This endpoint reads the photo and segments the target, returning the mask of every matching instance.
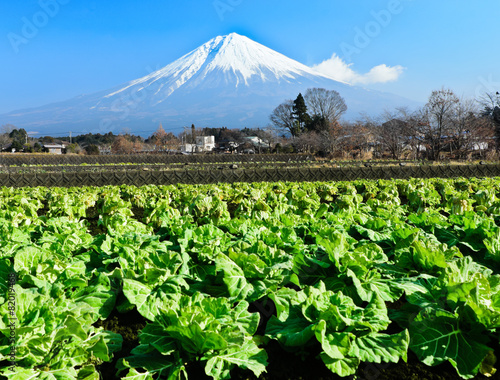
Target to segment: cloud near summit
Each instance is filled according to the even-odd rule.
[[[348,64],[341,59],[335,52],[331,58],[324,61],[317,65],[312,66],[312,68],[321,73],[329,76],[336,80],[353,84],[368,84],[392,82],[397,80],[403,72],[405,68],[399,65],[395,66],[389,66],[382,64],[374,67],[368,72],[364,74],[358,73],[351,68],[352,64]]]

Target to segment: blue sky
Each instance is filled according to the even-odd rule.
[[[481,93],[500,90],[500,50],[498,46],[498,22],[500,18],[500,3],[496,0],[467,1],[463,0],[352,0],[267,1],[261,0],[198,0],[170,1],[146,0],[140,1],[24,0],[20,1],[3,1],[0,8],[0,113],[68,99],[81,94],[95,92],[138,78],[166,65],[214,37],[235,32],[246,36],[300,62],[336,75],[341,79],[369,88],[393,93],[424,102],[432,90],[449,87],[461,96],[474,97]]]

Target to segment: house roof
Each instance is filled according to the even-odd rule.
[[[261,147],[268,147],[268,143],[257,136],[247,136],[243,137],[247,140],[249,140],[254,146]]]

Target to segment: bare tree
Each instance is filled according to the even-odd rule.
[[[408,149],[411,153],[408,157],[419,160],[421,153],[425,148],[424,143],[424,135],[422,131],[422,125],[425,124],[422,120],[423,120],[423,113],[421,109],[411,112],[406,109],[400,109],[399,118],[406,123],[404,132],[405,134],[404,151]]]
[[[296,152],[305,153],[314,153],[320,149],[321,149],[321,142],[322,138],[318,133],[314,132],[304,133],[296,138],[294,138],[291,144]]]
[[[5,134],[9,134],[13,131],[17,129],[18,128],[14,125],[10,124],[3,124],[1,128],[1,133]]]
[[[156,140],[160,142],[163,142],[166,138],[167,134],[163,127],[162,128],[162,124],[160,124],[156,131],[153,133],[152,137]]]
[[[142,150],[142,144],[136,140],[136,142],[130,141],[130,139],[123,135],[119,135],[112,144],[111,149],[112,153],[117,154],[129,154],[138,152]]]
[[[0,152],[2,152],[4,148],[12,142],[12,139],[7,135],[9,134],[0,134]]]
[[[479,136],[476,136],[476,132],[478,132],[474,126],[477,111],[473,102],[469,100],[460,100],[456,108],[453,122],[449,132],[451,140],[449,144],[450,155],[455,155],[459,158],[464,158],[473,148],[474,141]]]
[[[300,132],[297,128],[296,120],[294,118],[293,114],[293,110],[294,102],[291,100],[287,100],[274,109],[270,116],[270,119],[273,125],[278,131],[283,132],[288,132],[294,137],[299,136]]]
[[[440,155],[449,139],[449,134],[453,124],[459,99],[451,89],[443,89],[432,92],[427,103],[424,107],[424,113],[426,118],[426,122],[423,126],[425,136],[426,144],[429,150],[428,157],[433,160],[439,160]]]
[[[304,97],[310,116],[318,116],[324,118],[328,123],[337,122],[346,111],[347,107],[344,100],[337,91],[331,90],[327,90],[323,88],[309,88]]]
[[[464,158],[469,154],[477,150],[484,150],[492,140],[495,133],[493,123],[489,118],[482,116],[475,101],[466,99],[459,102],[457,106],[452,130],[450,134],[452,138],[449,151],[459,158]]]
[[[495,93],[485,93],[478,101],[482,109],[481,116],[485,117],[491,121],[495,129],[494,131],[497,142],[497,146],[496,147],[497,151],[500,150],[500,94],[498,91]]]
[[[167,133],[164,129],[161,124],[160,124],[157,130],[149,137],[147,142],[154,145],[156,149],[162,149],[173,150],[177,149],[179,145],[179,141],[175,135],[171,132]]]
[[[2,126],[0,136],[0,152],[2,152],[5,147],[12,142],[12,138],[9,135],[10,132],[16,128],[12,125],[8,124]]]
[[[329,126],[328,130],[318,132],[317,134],[320,138],[319,142],[320,146],[320,149],[326,153],[336,154],[342,149],[343,143],[345,139],[344,136],[345,132],[342,124],[338,122],[331,122]]]
[[[377,137],[377,142],[384,150],[389,152],[394,159],[400,159],[406,149],[412,148],[412,140],[414,140],[414,132],[410,123],[410,112],[405,108],[398,108],[393,112],[389,111],[385,111],[381,117],[380,125],[373,129],[375,129]]]
[[[413,152],[413,158],[418,159],[421,152],[426,149],[424,145],[425,141],[424,137],[427,125],[427,119],[423,109],[412,111],[405,107],[400,107],[392,111],[387,110],[376,119],[364,118],[364,124],[369,133],[373,133],[379,149],[390,154],[394,159],[398,159],[410,156],[409,152]]]
[[[485,93],[478,101],[478,103],[482,106],[483,110],[482,114],[485,116],[493,117],[495,112],[495,109],[499,109],[500,107],[500,93],[496,91],[495,95],[494,93]]]
[[[264,140],[267,141],[269,147],[269,151],[271,151],[275,145],[276,143],[277,137],[274,128],[270,124],[266,126],[264,130],[265,131],[265,135]]]
[[[372,130],[363,122],[359,121],[357,122],[343,122],[342,127],[341,134],[337,142],[337,148],[345,155],[351,158],[360,158],[368,151],[373,140]]]

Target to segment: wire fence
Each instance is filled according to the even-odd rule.
[[[60,155],[38,154],[4,154],[0,156],[0,165],[6,167],[13,166],[54,165],[80,165],[84,164],[91,165],[130,164],[151,164],[214,163],[235,163],[258,162],[300,162],[314,160],[313,155],[299,154],[204,154],[200,155],[140,154],[118,155],[99,155],[95,156],[83,155]]]
[[[166,185],[182,183],[187,184],[231,183],[240,182],[276,182],[280,181],[301,182],[328,181],[349,181],[361,179],[398,179],[419,178],[492,177],[500,176],[500,164],[482,165],[406,166],[364,167],[359,168],[353,167],[318,168],[309,167],[249,169],[208,169],[157,171],[134,170],[120,171],[78,172],[30,173],[8,173],[0,174],[0,186],[17,187],[72,187],[118,185],[132,185],[139,186],[152,184],[159,185]]]

